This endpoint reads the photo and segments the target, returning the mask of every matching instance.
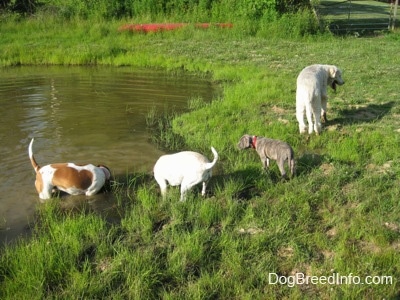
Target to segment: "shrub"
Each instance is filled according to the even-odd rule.
[[[245,18],[254,21],[263,19],[266,16],[278,14],[292,13],[310,6],[309,1],[303,0],[251,0],[247,1],[215,0],[197,0],[193,1],[183,0],[118,0],[111,1],[107,0],[93,0],[89,1],[79,0],[2,0],[0,3],[0,9],[5,9],[16,12],[32,14],[39,10],[58,12],[61,17],[68,18],[76,17],[83,18],[99,17],[107,19],[136,18],[150,17],[150,19],[178,17],[182,19],[193,17],[199,17],[204,21],[210,21],[210,18],[227,18],[231,20],[238,18],[236,17]]]

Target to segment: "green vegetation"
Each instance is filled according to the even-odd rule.
[[[84,1],[86,0],[2,0],[0,3],[0,9],[10,12],[25,15],[39,14],[43,13],[52,15],[62,19],[80,18],[87,19],[97,18],[110,20],[111,19],[129,17],[138,18],[148,17],[152,19],[159,18],[167,18],[171,19],[175,18],[197,21],[213,18],[220,22],[220,17],[225,17],[229,16],[231,20],[238,18],[243,19],[243,18],[254,21],[266,17],[276,16],[279,14],[298,11],[300,9],[310,7],[310,2],[303,0],[259,0],[241,1],[219,0],[197,0],[193,1],[183,0],[120,0],[116,1],[100,0]]]
[[[213,80],[223,86],[223,95],[209,103],[192,98],[188,114],[157,117],[157,112],[149,112],[148,123],[157,131],[163,146],[175,150],[187,147],[210,156],[210,144],[218,150],[220,158],[205,199],[195,189],[186,202],[179,202],[179,191],[171,188],[168,200],[162,202],[156,182],[147,174],[129,174],[124,182],[116,182],[112,189],[121,218],[120,224],[112,224],[84,208],[78,212],[63,209],[59,198],[38,206],[38,215],[33,238],[5,247],[0,258],[0,298],[5,299],[98,299],[145,299],[152,298],[175,299],[304,299],[358,299],[395,298],[399,296],[400,234],[399,178],[400,168],[400,131],[396,58],[400,37],[395,33],[370,38],[334,37],[327,33],[312,35],[314,24],[308,12],[283,16],[272,22],[239,22],[231,29],[212,28],[204,30],[189,26],[177,31],[145,35],[118,31],[118,27],[128,21],[89,19],[61,20],[42,14],[26,19],[4,17],[0,22],[0,64],[4,67],[22,64],[72,64],[127,65],[166,68],[172,72],[190,71],[200,74],[211,73]],[[299,136],[294,114],[295,78],[303,67],[313,63],[331,63],[343,68],[346,84],[329,93],[328,123],[320,136]],[[255,151],[240,152],[235,148],[240,136],[246,133],[285,140],[294,147],[297,163],[297,177],[282,183],[275,163],[268,172],[264,172]],[[364,280],[368,276],[392,276],[393,283],[372,285],[364,284],[307,284],[291,286],[269,283],[269,273],[290,276],[300,273],[310,276],[352,275]]]

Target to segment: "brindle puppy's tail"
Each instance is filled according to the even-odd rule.
[[[295,177],[296,169],[296,164],[293,156],[290,160],[290,170],[292,178],[294,175]]]
[[[296,170],[296,163],[294,157],[294,153],[293,149],[289,146],[289,149],[287,158],[289,169],[290,169],[291,177],[295,176]]]

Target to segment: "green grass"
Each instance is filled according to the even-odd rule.
[[[329,34],[282,39],[279,34],[267,38],[263,29],[251,37],[241,27],[230,30],[197,30],[191,27],[175,32],[145,35],[116,32],[122,22],[96,23],[82,21],[63,24],[28,19],[22,23],[2,23],[0,49],[2,65],[35,64],[99,64],[159,67],[175,72],[187,71],[212,75],[212,80],[222,86],[222,94],[210,103],[190,98],[188,113],[170,116],[154,111],[149,111],[147,123],[162,140],[160,147],[197,150],[211,157],[210,146],[214,146],[221,155],[205,199],[196,188],[185,202],[179,202],[179,190],[172,188],[167,199],[162,201],[155,181],[146,174],[129,174],[111,187],[121,219],[117,225],[83,208],[73,212],[64,208],[58,198],[39,206],[33,238],[5,247],[0,258],[0,299],[82,298],[93,299],[181,299],[250,299],[341,299],[380,298],[393,299],[399,296],[400,260],[398,253],[400,245],[399,173],[400,131],[396,58],[398,54],[399,34],[394,33],[374,38],[333,37]],[[295,80],[302,67],[313,63],[331,63],[343,68],[345,84],[335,93],[329,91],[328,122],[320,136],[299,136],[294,114]],[[282,183],[275,162],[268,172],[263,171],[258,156],[251,150],[241,152],[235,148],[241,135],[246,133],[286,140],[294,149],[297,162],[297,177]],[[293,287],[269,284],[268,273],[290,276],[300,272],[307,275],[328,276],[332,274],[366,276],[393,276],[393,284],[369,285],[297,285]]]

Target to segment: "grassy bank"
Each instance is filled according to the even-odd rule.
[[[63,209],[59,199],[39,206],[34,238],[3,249],[0,266],[0,297],[6,299],[80,298],[141,299],[153,298],[176,299],[225,298],[248,299],[297,298],[326,299],[395,298],[399,296],[400,234],[399,182],[400,130],[397,78],[400,68],[395,64],[400,36],[396,34],[371,38],[338,38],[328,35],[303,37],[280,24],[259,29],[255,35],[249,35],[245,23],[228,30],[199,30],[190,26],[180,31],[146,35],[117,32],[117,28],[124,22],[50,22],[35,19],[17,23],[4,22],[1,27],[0,60],[4,67],[21,64],[87,64],[128,65],[165,68],[175,72],[183,70],[210,74],[223,88],[223,96],[210,103],[192,102],[193,110],[172,119],[168,141],[183,140],[185,144],[174,145],[203,152],[211,158],[210,144],[218,150],[220,159],[206,198],[202,199],[196,189],[185,203],[179,203],[178,189],[172,189],[168,200],[162,202],[156,183],[146,174],[129,174],[124,182],[114,187],[121,223],[113,224],[85,209],[75,212]],[[313,63],[335,64],[343,69],[345,84],[335,93],[329,91],[328,123],[320,136],[299,136],[294,114],[295,78],[303,67]],[[298,176],[287,182],[281,182],[275,163],[265,174],[255,152],[239,152],[236,147],[239,137],[246,133],[281,139],[291,143],[296,155]],[[370,276],[392,276],[392,283],[380,277],[380,284],[357,284],[346,277],[350,284],[271,284],[269,273],[287,277],[302,273],[309,276],[352,275],[364,282]],[[287,38],[272,33],[282,29]]]

